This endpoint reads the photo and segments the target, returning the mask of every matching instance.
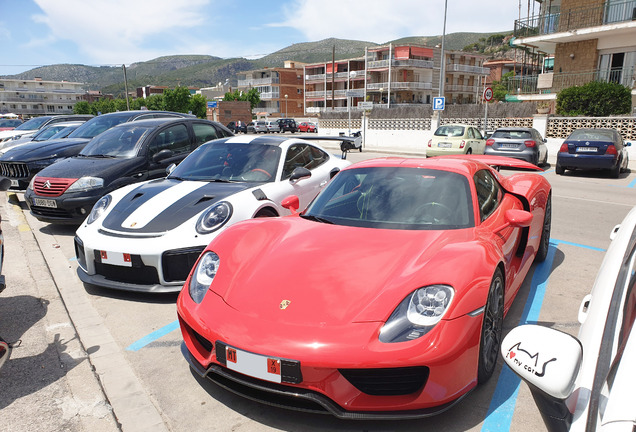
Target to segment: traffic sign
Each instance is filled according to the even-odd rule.
[[[363,102],[358,102],[357,106],[361,109],[373,109],[373,102],[367,101]]]
[[[493,92],[492,88],[488,87],[484,90],[484,92],[483,96],[486,101],[491,101],[493,97]]]
[[[444,110],[445,106],[445,97],[434,97],[433,100],[433,110]]]
[[[217,102],[215,101],[211,101],[213,102],[208,101],[207,104],[207,108],[216,108],[217,106]]]

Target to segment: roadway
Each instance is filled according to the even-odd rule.
[[[0,372],[0,430],[141,431],[274,431],[387,431],[391,430],[412,431],[545,431],[544,426],[525,383],[520,385],[500,360],[493,379],[470,394],[458,405],[438,416],[414,421],[342,421],[327,415],[306,414],[271,407],[247,400],[197,378],[190,371],[180,352],[181,336],[176,324],[175,295],[149,295],[114,291],[83,285],[75,275],[76,263],[73,245],[74,227],[51,225],[39,222],[29,214],[21,194],[8,194],[8,199],[0,197],[6,256],[4,270],[8,287],[0,296],[0,333],[9,341],[21,340],[9,361]],[[609,233],[636,203],[636,169],[615,179],[596,173],[567,173],[563,176],[556,176],[552,163],[543,173],[553,186],[553,213],[551,250],[546,262],[533,267],[505,321],[505,332],[522,322],[537,322],[575,335],[578,330],[577,314],[581,300],[589,292],[609,242]],[[388,155],[364,151],[348,153],[351,162]]]

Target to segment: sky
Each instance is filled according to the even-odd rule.
[[[529,0],[283,0],[279,1],[245,0],[0,0],[0,76],[16,74],[41,66],[57,64],[79,64],[93,66],[117,66],[150,60],[167,55],[199,54],[227,58],[242,57],[252,59],[264,56],[297,43],[320,41],[331,37],[372,42],[380,44],[403,37],[441,35],[443,31],[445,1],[448,5],[446,25],[446,34],[458,32],[504,32],[512,29],[521,9],[523,18]]]

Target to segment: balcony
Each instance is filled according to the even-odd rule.
[[[265,86],[273,84],[279,84],[279,78],[275,77],[269,77],[267,78],[258,79],[254,79],[238,80],[238,87],[250,87]]]
[[[446,85],[445,88],[445,92],[454,93],[475,93],[481,88],[478,86],[462,85],[452,84],[450,85]]]
[[[565,88],[571,87],[577,85],[583,85],[592,81],[605,82],[612,82],[621,84],[630,88],[634,88],[634,67],[626,68],[596,69],[596,70],[573,73],[555,73],[543,74],[519,77],[520,76],[513,77],[507,81],[508,94],[534,94],[557,93]]]
[[[514,37],[527,37],[545,35],[610,24],[614,24],[636,20],[636,0],[630,0],[619,3],[606,4],[587,8],[575,8],[564,10],[558,13],[543,14],[519,20],[515,20]]]
[[[312,75],[307,75],[306,78],[306,82],[322,82],[325,80],[326,76],[326,74],[316,74]]]
[[[432,83],[428,82],[412,82],[392,81],[390,85],[392,90],[432,90]],[[381,89],[386,92],[389,88],[389,82],[384,82],[380,83],[367,83],[367,91],[378,91]]]
[[[460,64],[446,64],[446,73],[451,72],[462,72],[471,74],[486,75],[490,75],[490,69],[482,67]]]
[[[404,67],[422,68],[433,69],[434,66],[432,61],[416,59],[394,59],[390,62],[392,67],[399,67],[406,68]],[[370,71],[377,69],[384,69],[389,67],[389,60],[369,61],[367,66]]]
[[[261,100],[271,100],[276,99],[276,100],[280,98],[280,96],[279,92],[262,92],[264,93],[260,93],[260,96]]]

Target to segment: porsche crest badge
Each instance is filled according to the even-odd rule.
[[[280,304],[279,303],[279,308],[282,310],[286,309],[290,304],[292,302],[289,300],[282,300]]]

